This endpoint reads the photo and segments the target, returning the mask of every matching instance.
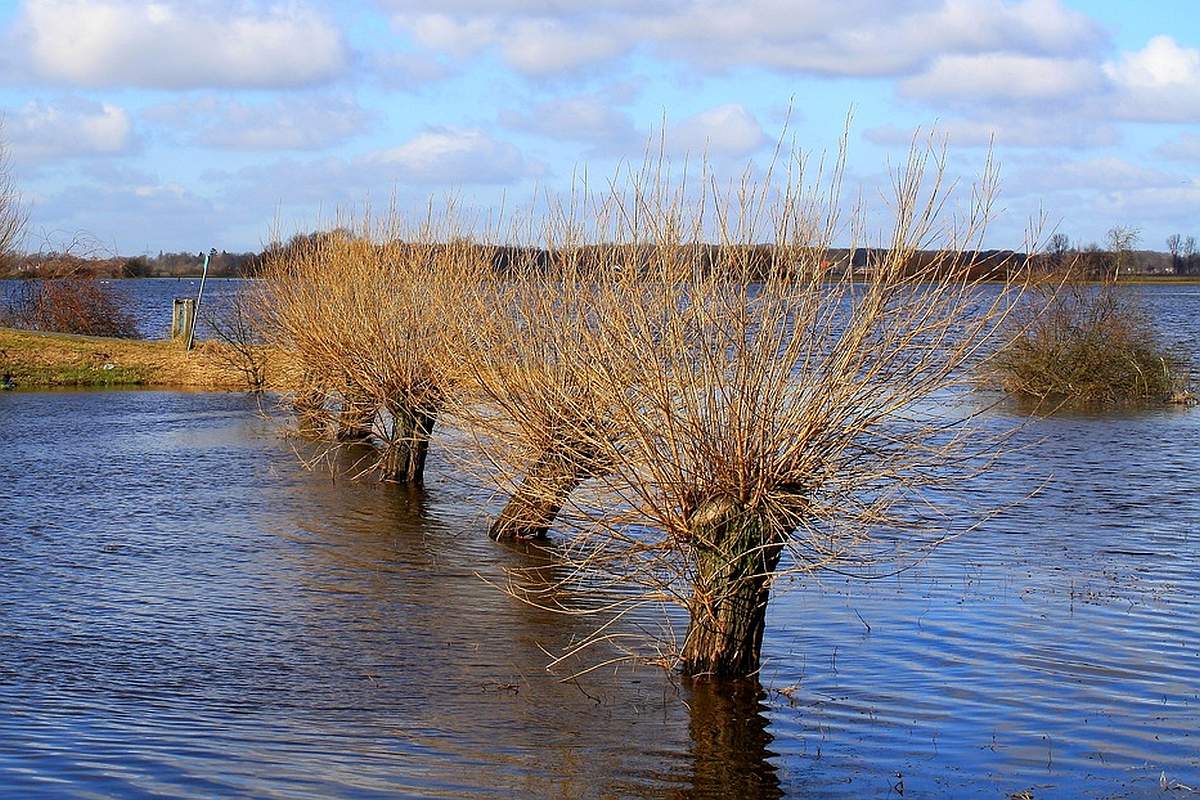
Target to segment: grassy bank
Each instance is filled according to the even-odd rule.
[[[200,342],[190,354],[179,342],[133,340],[37,332],[0,328],[0,374],[8,375],[18,389],[65,387],[151,386],[197,389],[240,391],[247,388],[246,380],[228,359],[229,348],[219,342]]]

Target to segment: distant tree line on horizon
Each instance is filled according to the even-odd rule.
[[[1073,243],[1066,233],[1056,233],[1049,239],[1045,253],[1041,257],[1052,267],[1073,265],[1085,275],[1096,278],[1125,275],[1200,275],[1200,257],[1195,236],[1169,235],[1166,240],[1167,251],[1140,250],[1136,248],[1142,238],[1139,228],[1127,226],[1116,226],[1108,231],[1104,245],[1094,242],[1086,244]]]
[[[1088,277],[1098,278],[1115,275],[1200,275],[1200,257],[1194,236],[1170,235],[1165,252],[1135,249],[1141,238],[1137,228],[1117,226],[1109,231],[1105,243],[1074,244],[1064,232],[1052,235],[1044,252],[1034,255],[1034,263],[1053,270],[1072,266]],[[74,253],[53,251],[11,256],[0,278],[55,278],[69,275],[102,278],[194,277],[201,274],[205,253],[185,251],[133,256],[78,255]],[[233,253],[214,248],[209,251],[209,276],[220,278],[252,277],[261,271],[266,260],[329,237],[353,236],[349,231],[339,229],[297,234],[284,243],[274,243],[261,251]],[[1027,253],[1010,250],[978,250],[957,254],[971,264],[974,272],[1001,278],[1004,272],[1025,267],[1031,261]],[[516,263],[550,262],[549,254],[539,248],[510,245],[494,246],[492,260],[494,269],[500,274]],[[829,248],[825,257],[849,270],[862,271],[886,251],[880,248]],[[747,262],[760,264],[764,273],[773,266],[771,245],[745,246]],[[916,273],[941,260],[941,253],[932,250],[915,252],[910,258],[910,269]],[[651,249],[626,246],[617,251],[604,247],[605,258],[612,258],[615,252],[624,252],[634,267]]]
[[[13,256],[1,277],[14,278],[56,278],[66,276],[75,276],[99,278],[191,277],[201,275],[204,259],[204,252],[161,252],[156,256],[143,255],[131,256],[82,255],[69,251],[52,251]],[[260,267],[263,253],[232,253],[213,249],[209,251],[209,276],[214,277],[243,277],[253,275]]]

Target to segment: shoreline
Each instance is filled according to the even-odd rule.
[[[248,391],[248,383],[235,365],[233,349],[218,341],[202,341],[189,353],[180,341],[126,339],[0,328],[0,376],[8,376],[14,390],[66,388],[149,387],[229,391]]]

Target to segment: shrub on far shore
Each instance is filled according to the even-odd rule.
[[[125,307],[121,294],[113,287],[87,275],[75,275],[53,279],[26,281],[10,292],[0,316],[0,324],[9,327],[52,332],[123,338],[141,338],[135,320]]]
[[[1110,279],[1096,284],[1071,275],[1045,279],[1039,289],[1028,293],[1024,312],[1012,317],[1013,333],[1007,345],[997,353],[991,364],[1001,386],[1010,393],[1042,401],[1078,406],[1098,406],[1161,402],[1190,402],[1194,399],[1187,388],[1187,378],[1180,362],[1165,347],[1131,290]]]

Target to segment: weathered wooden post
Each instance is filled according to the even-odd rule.
[[[175,298],[173,301],[171,331],[171,338],[176,339],[182,337],[186,339],[190,337],[195,318],[195,301],[191,298]]]

